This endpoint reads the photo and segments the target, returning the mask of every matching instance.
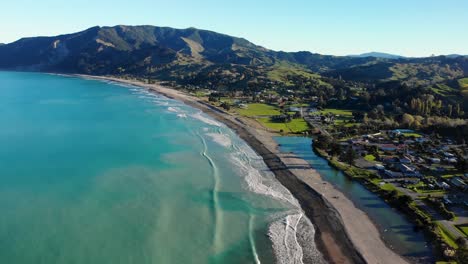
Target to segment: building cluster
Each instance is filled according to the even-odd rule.
[[[412,130],[400,129],[395,130],[381,131],[379,133],[364,135],[340,143],[344,146],[351,146],[356,152],[360,158],[357,164],[364,168],[376,170],[382,178],[399,179],[410,180],[413,184],[423,180],[425,188],[448,191],[452,190],[457,192],[468,190],[468,173],[460,170],[459,159],[457,153],[467,153],[465,145],[458,145],[448,139],[442,139],[432,136],[416,133]]]

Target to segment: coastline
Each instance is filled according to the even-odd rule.
[[[84,78],[111,81],[137,86],[154,91],[167,97],[181,101],[204,112],[219,121],[223,123],[233,130],[264,159],[265,163],[275,175],[279,182],[287,188],[299,202],[306,215],[313,223],[316,229],[315,240],[318,248],[322,253],[327,261],[331,263],[408,263],[407,261],[387,247],[382,239],[378,230],[375,225],[364,212],[357,208],[352,202],[333,186],[323,181],[318,173],[305,161],[289,153],[280,153],[277,144],[273,139],[274,134],[259,128],[250,120],[229,114],[201,100],[171,88],[163,87],[157,84],[148,84],[135,80],[128,80],[111,77],[80,75],[72,75]]]

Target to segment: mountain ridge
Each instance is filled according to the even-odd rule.
[[[380,53],[368,53],[357,57],[324,55],[307,51],[292,52],[276,51],[257,45],[241,37],[234,37],[212,31],[194,28],[179,29],[146,25],[136,26],[119,25],[110,27],[95,26],[79,32],[46,37],[30,37],[0,46],[0,68],[14,70],[47,71],[67,73],[80,73],[100,75],[108,74],[141,76],[176,82],[182,84],[207,85],[211,87],[242,89],[250,85],[271,85],[275,83],[286,85],[293,85],[301,79],[314,79],[321,85],[324,78],[342,78],[349,81],[369,82],[398,80],[410,84],[429,84],[464,77],[468,71],[467,57],[456,57],[452,58],[443,56],[422,58],[388,58],[395,55]],[[387,58],[377,57],[367,55],[386,56]]]

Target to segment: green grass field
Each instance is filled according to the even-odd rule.
[[[319,112],[319,113],[324,114],[329,113],[333,113],[331,114],[347,117],[352,117],[352,112],[351,110],[339,109],[330,108],[326,108],[320,111]]]
[[[463,234],[468,237],[468,225],[461,225],[456,227],[461,231],[462,231]]]
[[[349,127],[359,124],[357,123],[349,123],[349,121],[353,119],[352,112],[351,110],[341,109],[327,108],[320,111],[318,112],[321,114],[326,114],[330,113],[336,116],[335,119],[335,125]]]
[[[436,222],[437,225],[439,229],[441,235],[444,240],[447,244],[453,248],[457,249],[458,248],[458,244],[456,243],[453,235],[440,224]]]
[[[405,137],[413,137],[417,138],[422,137],[420,134],[416,133],[403,133],[401,134]]]
[[[258,103],[254,103],[252,104],[247,104],[248,108],[246,109],[238,109],[237,112],[241,115],[249,117],[260,116],[270,116],[279,115],[281,114],[277,107],[271,105]]]
[[[368,154],[370,155],[366,155],[364,158],[365,160],[369,161],[373,162],[371,161],[375,161],[376,157],[374,155]]]
[[[463,79],[459,79],[458,82],[461,88],[467,88],[468,90],[468,78],[461,78]]]
[[[303,132],[309,129],[309,127],[307,123],[302,119],[293,119],[291,122],[287,123],[283,123],[273,122],[268,118],[258,118],[257,120],[263,125],[266,127],[279,132],[282,131],[286,133],[298,133]]]
[[[396,193],[402,194],[394,185],[390,183],[386,183],[382,185],[379,184],[383,181],[380,179],[374,179],[370,181],[373,183],[383,190],[388,191],[392,191],[394,190],[398,192]]]

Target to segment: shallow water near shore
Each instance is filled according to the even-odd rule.
[[[275,259],[275,252],[285,256],[284,263],[302,260],[303,249],[299,247],[295,235],[299,225],[313,237],[313,227],[307,224],[291,194],[275,180],[260,157],[228,128],[197,110],[181,103],[134,87],[123,87],[114,83],[35,73],[0,72],[0,263],[192,263],[272,263]],[[312,239],[308,244],[313,256],[315,248]]]
[[[330,182],[346,195],[350,199],[354,202],[356,206],[364,211],[378,227],[382,231],[382,235],[387,244],[398,253],[417,262],[425,262],[429,263],[432,257],[430,249],[422,233],[413,231],[413,225],[402,215],[385,203],[381,198],[369,191],[359,183],[348,179],[342,172],[330,166],[324,158],[320,157],[312,150],[311,143],[311,138],[303,137],[275,137],[275,141],[280,145],[280,150],[285,153],[292,152],[309,163],[321,176],[326,181]]]

